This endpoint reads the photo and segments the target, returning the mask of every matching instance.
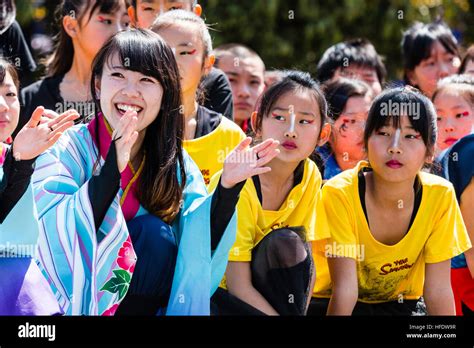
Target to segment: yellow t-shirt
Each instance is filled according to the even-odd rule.
[[[324,248],[327,254],[353,258],[357,263],[357,272],[360,302],[375,303],[408,299],[418,299],[423,292],[425,264],[442,262],[448,260],[470,248],[471,246],[457,202],[452,184],[440,177],[420,171],[419,176],[422,187],[422,198],[417,214],[407,234],[397,244],[390,246],[377,241],[371,234],[359,197],[358,182],[358,174],[361,169],[368,166],[367,162],[361,161],[356,168],[344,172],[329,180],[322,189],[322,200],[328,220],[331,236]],[[319,275],[316,293],[317,298],[330,296],[330,278],[328,274],[323,278]]]
[[[195,139],[183,141],[183,146],[200,170],[204,179],[206,185],[208,185],[213,175],[223,168],[224,161],[226,157],[246,136],[239,126],[233,122],[222,116],[221,121],[218,127],[210,133]]]
[[[329,238],[329,232],[323,208],[320,203],[321,189],[321,176],[316,164],[307,158],[304,163],[304,170],[301,182],[292,189],[278,211],[264,210],[261,205],[252,178],[248,179],[241,192],[237,207],[237,234],[236,241],[230,251],[229,256],[229,261],[251,262],[252,258],[252,250],[267,234],[276,229],[287,227],[303,226],[306,231],[307,242]],[[209,189],[210,192],[216,187],[219,181],[220,175],[216,175],[212,179]],[[220,285],[225,288],[225,276]]]

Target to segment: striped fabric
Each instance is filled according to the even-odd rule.
[[[41,155],[37,160],[32,182],[39,220],[39,255],[40,265],[65,313],[69,315],[112,315],[127,292],[132,275],[134,260],[122,260],[135,256],[130,240],[125,218],[120,205],[123,192],[120,188],[98,232],[95,230],[93,214],[88,194],[88,181],[91,177],[97,152],[90,132],[86,125],[77,125],[68,130],[53,147]],[[225,232],[218,247],[211,255],[210,244],[210,210],[212,195],[208,195],[201,175],[195,164],[185,152],[185,163],[187,174],[183,205],[179,215],[173,223],[173,230],[177,237],[179,249],[171,295],[167,313],[173,315],[209,315],[210,299],[224,273],[227,262],[227,255],[235,239],[236,221],[234,215]],[[136,216],[148,213],[141,205]]]

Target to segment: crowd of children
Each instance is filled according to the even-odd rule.
[[[404,32],[401,44],[404,73],[403,87],[386,83],[387,72],[382,58],[368,39],[342,41],[327,49],[318,63],[316,77],[299,70],[268,70],[257,52],[241,43],[227,43],[215,48],[200,5],[191,0],[62,0],[57,8],[58,26],[55,51],[44,63],[47,76],[25,87],[28,71],[37,67],[24,41],[13,55],[2,47],[0,61],[0,271],[0,287],[0,315],[417,315],[472,315],[474,311],[474,77],[474,45],[463,51],[448,26],[442,22],[414,24]],[[20,41],[24,39],[14,17],[14,4],[10,2],[10,16],[1,19],[2,39],[10,39],[14,28]],[[18,55],[28,58],[28,68],[16,70],[12,60]]]

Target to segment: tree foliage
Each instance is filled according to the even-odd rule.
[[[254,49],[261,55],[269,69],[298,68],[315,73],[317,63],[323,52],[330,46],[342,40],[358,37],[365,37],[371,40],[380,54],[385,57],[390,79],[400,78],[402,65],[400,46],[403,31],[415,21],[429,22],[441,18],[447,22],[464,46],[474,42],[474,0],[392,0],[388,1],[368,0],[340,0],[336,1],[306,0],[204,0],[198,2],[202,4],[207,23],[213,24],[214,47],[222,43],[235,42],[246,44]]]

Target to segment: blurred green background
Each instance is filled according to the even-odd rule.
[[[474,41],[474,0],[347,0],[330,1],[309,0],[198,0],[203,8],[203,16],[213,29],[214,46],[224,43],[237,42],[250,46],[261,55],[268,69],[295,68],[315,73],[317,61],[328,47],[342,40],[358,37],[365,37],[371,40],[380,54],[384,56],[390,79],[398,79],[402,76],[400,45],[403,30],[409,27],[416,20],[426,22],[441,18],[447,22],[462,45],[466,47]],[[53,10],[59,1],[45,0],[17,0],[17,18],[28,37],[41,30],[51,37],[52,31]]]

